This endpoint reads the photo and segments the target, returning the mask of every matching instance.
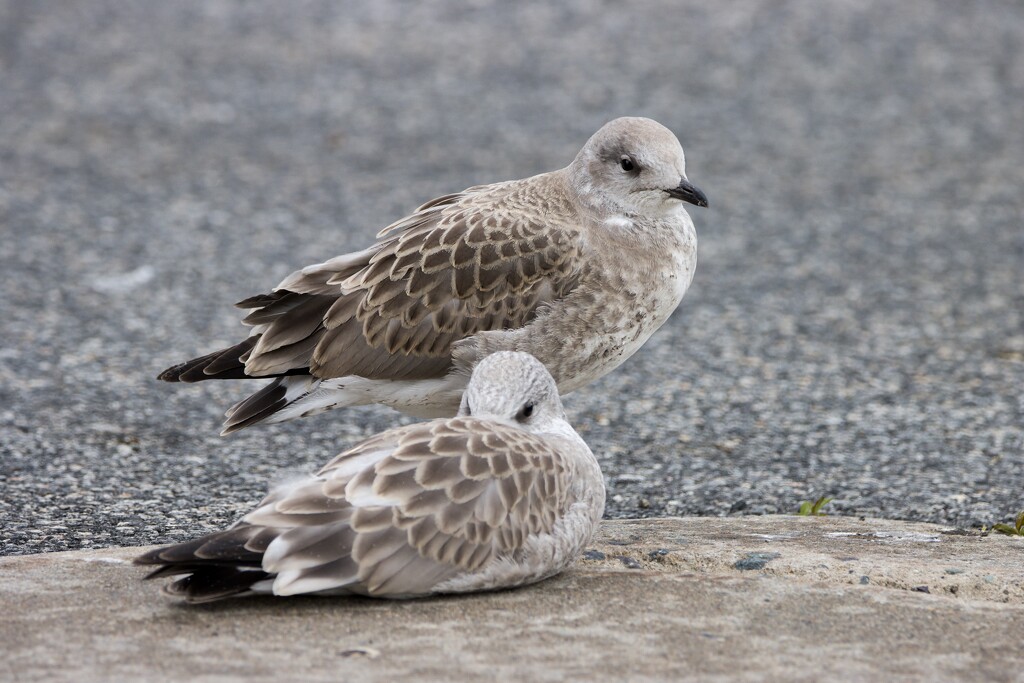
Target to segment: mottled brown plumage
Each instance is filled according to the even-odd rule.
[[[549,367],[562,391],[569,391],[609,371],[634,352],[674,309],[692,278],[695,248],[694,228],[678,199],[706,204],[702,194],[686,182],[682,150],[670,131],[648,119],[617,119],[595,134],[568,168],[521,180],[480,186],[433,200],[381,231],[374,246],[294,272],[269,294],[249,298],[237,305],[250,311],[243,322],[254,327],[253,336],[243,344],[167,369],[160,378],[175,381],[248,377],[276,378],[272,386],[229,410],[226,433],[266,418],[278,420],[343,406],[377,401],[421,416],[452,414],[474,363],[485,354],[506,348],[531,352]],[[628,156],[632,170],[623,170]]]
[[[234,527],[190,542],[150,551],[136,562],[159,567],[150,576],[178,576],[167,591],[196,603],[250,592],[297,593],[358,593],[386,597],[411,597],[437,592],[458,592],[516,585],[541,579],[563,569],[588,541],[603,509],[604,487],[595,458],[565,420],[553,379],[537,360],[523,353],[495,353],[476,367],[461,416],[393,429],[373,437],[338,456],[314,476],[276,489]]]

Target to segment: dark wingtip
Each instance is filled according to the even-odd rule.
[[[160,557],[161,552],[167,547],[162,546],[161,547],[151,550],[134,558],[131,562],[135,565],[143,565],[164,564],[164,561]],[[148,575],[146,578],[150,578]]]
[[[157,567],[142,577],[142,581],[148,581],[162,577],[168,573],[168,568],[167,560],[162,557],[163,553],[169,547],[165,546],[159,548],[155,548],[149,552],[140,555],[130,562],[136,566],[153,567],[156,563]]]
[[[167,577],[179,577],[164,587],[164,593],[193,602],[205,602],[247,593],[253,584],[272,576],[261,569],[263,554],[275,536],[275,532],[266,528],[242,524],[231,528],[178,544],[154,548],[133,559],[133,564],[147,566],[152,569],[143,579],[148,580]]]
[[[234,304],[235,307],[243,309],[252,309],[265,307],[277,302],[289,294],[292,294],[287,290],[276,290],[268,294],[260,294],[242,300]]]
[[[181,365],[177,365],[168,368],[161,372],[156,378],[161,381],[170,382],[178,382],[180,381],[179,377]]]
[[[254,335],[233,346],[171,366],[158,375],[157,379],[162,381],[192,383],[212,379],[239,379],[246,378],[244,359],[255,346],[259,340],[261,335]]]

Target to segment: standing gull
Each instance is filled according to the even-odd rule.
[[[412,214],[383,229],[371,247],[295,271],[268,294],[251,297],[236,305],[250,311],[243,321],[254,329],[242,343],[169,368],[160,375],[162,380],[192,382],[210,379],[274,378],[267,386],[228,410],[222,434],[260,422],[277,422],[340,407],[381,403],[422,418],[454,415],[475,362],[497,350],[516,350],[533,354],[551,371],[560,392],[566,394],[606,374],[632,355],[667,319],[685,294],[694,273],[696,253],[695,227],[681,203],[707,206],[706,195],[686,179],[683,148],[671,131],[649,118],[618,118],[595,133],[567,168],[524,179],[480,186],[429,201]]]
[[[177,576],[164,590],[189,602],[205,602],[248,593],[297,594],[355,594],[394,598],[485,590],[534,583],[562,571],[588,544],[604,510],[605,490],[598,464],[588,446],[566,421],[554,379],[534,357],[518,352],[497,352],[476,364],[456,417],[396,428],[376,435],[336,457],[315,476],[276,488],[255,509],[230,528],[189,542],[149,551],[135,563],[159,566],[149,577]]]

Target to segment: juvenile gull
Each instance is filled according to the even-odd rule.
[[[479,186],[433,200],[381,231],[371,247],[295,271],[268,294],[251,297],[236,305],[251,311],[243,321],[254,329],[242,343],[167,369],[159,379],[188,382],[210,379],[274,378],[272,382],[225,413],[224,434],[261,422],[277,422],[338,407],[381,403],[422,418],[454,415],[475,362],[496,350],[531,352],[550,370],[562,395],[606,374],[632,355],[667,319],[687,290],[694,272],[696,252],[695,228],[682,203],[708,206],[705,194],[687,180],[683,150],[671,131],[649,118],[618,118],[594,133],[569,167],[525,179]]]
[[[484,590],[532,583],[554,575],[567,567],[589,542],[604,509],[605,491],[599,465],[587,446],[566,420],[553,378],[533,356],[517,352],[498,352],[480,361],[474,369],[457,416],[393,429],[376,435],[336,457],[315,476],[275,488],[256,508],[229,529],[188,542],[157,549],[137,558],[136,564],[159,566],[149,577],[176,576],[164,591],[193,603],[252,593],[294,594],[356,594],[393,598]]]

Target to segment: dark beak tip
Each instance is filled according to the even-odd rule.
[[[668,191],[669,195],[675,198],[692,204],[699,207],[708,208],[708,199],[705,193],[687,180],[683,180],[677,187]]]

